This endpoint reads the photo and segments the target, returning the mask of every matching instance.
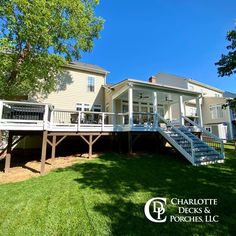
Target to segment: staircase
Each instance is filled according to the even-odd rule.
[[[199,129],[200,129],[202,135],[201,139],[194,135],[188,127],[183,126],[177,127],[172,124],[166,120],[162,117],[158,115],[159,121],[160,120],[166,124],[166,127],[159,130],[159,131],[171,145],[185,157],[189,161],[194,165],[199,165],[210,164],[214,163],[223,162],[224,158],[224,154],[223,143],[218,137],[210,133],[203,128],[199,126],[195,123],[186,117],[182,117],[187,121],[193,125]]]

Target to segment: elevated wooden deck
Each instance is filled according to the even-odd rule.
[[[82,138],[88,146],[89,157],[91,157],[93,144],[102,136],[112,135],[118,132],[131,132],[135,131],[142,132],[157,132],[160,128],[158,125],[157,118],[154,113],[133,113],[132,125],[130,122],[129,113],[92,112],[88,111],[84,112],[83,111],[67,110],[54,109],[51,105],[26,102],[4,101],[0,101],[0,130],[9,131],[7,151],[5,165],[5,172],[9,171],[10,165],[12,145],[14,144],[13,139],[14,136],[19,136],[23,137],[28,135],[39,134],[43,136],[42,143],[41,166],[41,174],[45,173],[45,166],[47,146],[51,146],[51,159],[55,158],[56,147],[67,137],[72,136],[77,136]],[[130,153],[132,150],[132,138],[129,134],[129,145]]]
[[[171,123],[170,121],[165,119],[157,113],[137,112],[117,113],[63,110],[55,109],[51,106],[47,104],[28,103],[5,101],[0,101],[0,130],[5,130],[9,132],[7,151],[5,165],[6,173],[10,167],[11,153],[14,135],[24,136],[32,132],[40,132],[43,137],[42,142],[41,165],[41,174],[44,174],[47,148],[47,144],[52,147],[51,158],[55,158],[56,147],[68,136],[77,136],[82,138],[88,146],[89,157],[91,157],[93,144],[102,136],[111,135],[118,133],[126,132],[128,136],[128,143],[129,151],[131,154],[133,145],[132,134],[133,132],[145,133],[149,132],[159,134],[166,140],[190,162],[194,165],[205,163],[214,163],[217,161],[222,161],[224,157],[224,150],[223,143],[220,139],[189,119],[183,116],[179,118],[190,125],[185,127],[183,121],[180,125]],[[191,134],[192,131],[200,133],[200,140]]]

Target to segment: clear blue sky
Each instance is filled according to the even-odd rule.
[[[132,78],[142,80],[147,80],[150,76],[160,72],[165,72],[190,78],[206,83],[224,90],[228,90],[236,93],[236,75],[229,77],[221,78],[217,76],[217,70],[214,63],[220,59],[220,55],[226,51],[225,47],[228,43],[226,40],[226,33],[235,26],[236,18],[236,0],[230,0],[136,0],[101,0],[99,5],[96,10],[96,15],[102,16],[106,21],[100,39],[95,41],[94,50],[90,53],[83,54],[81,61],[99,65],[103,67],[111,72],[108,78],[108,82],[114,83],[127,78]]]

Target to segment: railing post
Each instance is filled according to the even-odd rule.
[[[195,152],[194,148],[193,141],[191,141],[191,145],[192,155],[193,162],[195,162]]]
[[[54,118],[54,110],[52,110],[50,116],[50,128],[54,127],[53,126]]]
[[[3,101],[0,101],[0,119],[2,119],[3,109]]]
[[[125,123],[125,115],[123,113],[122,118],[122,124],[124,127]]]
[[[221,141],[221,153],[223,159],[224,157],[224,144],[222,140]]]
[[[102,131],[104,131],[104,127],[105,115],[103,111],[102,116]],[[114,121],[113,122],[113,126],[115,126]]]
[[[78,124],[77,130],[80,131],[81,117],[81,112],[79,110],[78,115],[78,122],[77,120]]]
[[[46,130],[48,127],[47,128],[48,124],[47,126],[48,122],[49,107],[47,103],[45,106],[45,110],[43,120],[44,125],[42,126],[44,126],[44,130]]]

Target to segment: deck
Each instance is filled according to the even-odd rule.
[[[0,130],[25,131],[42,131],[46,130],[50,132],[111,132],[144,131],[157,131],[159,128],[157,124],[157,118],[154,113],[145,113],[139,112],[133,113],[132,125],[130,124],[129,117],[129,113],[94,112],[86,111],[86,112],[71,110],[53,109],[53,107],[47,104],[42,104],[23,102],[13,102],[9,101],[5,102],[2,101],[0,105]]]
[[[129,153],[132,153],[132,147],[137,137],[137,133],[142,134],[149,132],[161,136],[186,158],[190,162],[194,165],[209,163],[214,163],[223,161],[224,157],[224,151],[223,142],[216,136],[210,133],[202,127],[184,116],[180,117],[179,124],[170,121],[161,116],[157,113],[139,112],[116,113],[106,112],[100,112],[82,111],[54,109],[52,105],[24,102],[0,101],[0,130],[4,130],[9,131],[8,140],[8,144],[6,149],[5,172],[9,171],[11,156],[12,146],[16,144],[13,136],[20,136],[21,140],[24,136],[33,135],[33,132],[39,132],[43,137],[42,142],[41,165],[41,174],[45,173],[45,164],[46,160],[47,146],[51,146],[51,156],[52,160],[55,158],[56,148],[64,139],[70,136],[77,136],[83,139],[88,146],[89,157],[91,157],[93,145],[101,136],[108,135],[115,135],[123,132],[127,133],[128,139],[128,145]],[[196,132],[199,134],[199,139],[191,133]],[[180,125],[182,119],[184,122]],[[185,123],[190,124],[187,127]],[[158,146],[161,143],[159,139]]]

